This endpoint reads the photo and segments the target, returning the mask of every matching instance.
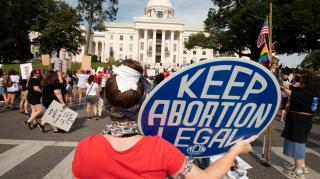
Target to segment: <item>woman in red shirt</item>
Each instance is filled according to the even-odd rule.
[[[104,134],[99,134],[91,136],[81,141],[77,147],[72,165],[73,176],[78,179],[127,178],[133,179],[138,178],[165,178],[169,175],[175,178],[220,178],[225,175],[230,168],[236,156],[240,154],[251,150],[250,142],[255,141],[256,135],[246,140],[238,142],[234,147],[219,160],[205,170],[202,170],[195,166],[192,166],[192,161],[187,158],[174,146],[160,137],[156,136],[144,136],[140,135],[137,125],[136,120],[139,109],[145,95],[145,89],[143,81],[141,77],[143,70],[139,63],[131,60],[125,60],[120,67],[113,70],[115,74],[109,78],[106,84],[106,97],[109,104],[107,108],[110,112],[111,123],[107,125]]]

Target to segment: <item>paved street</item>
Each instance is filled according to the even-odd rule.
[[[106,120],[101,119],[97,121],[93,120],[87,121],[84,114],[83,110],[78,109],[79,116],[69,133],[57,134],[53,134],[51,129],[47,127],[48,132],[44,134],[40,132],[38,128],[31,130],[27,129],[22,123],[25,117],[17,111],[11,111],[1,108],[0,111],[0,179],[17,179],[21,178],[25,179],[50,178],[54,179],[71,178],[71,162],[73,158],[73,152],[78,142],[82,139],[92,134],[100,133],[106,124]],[[254,168],[247,171],[249,178],[264,178],[283,179],[288,178],[281,174],[282,166],[288,159],[282,155],[282,140],[280,134],[284,124],[275,120],[273,123],[273,154],[272,167],[266,167],[260,164],[258,160],[250,154],[240,156]],[[320,122],[315,122],[311,134],[310,139],[307,145],[308,147],[306,157],[307,166],[310,167],[310,172],[307,176],[308,179],[316,179],[320,178],[320,169],[319,165],[320,157]],[[253,143],[256,153],[261,152],[261,140]]]

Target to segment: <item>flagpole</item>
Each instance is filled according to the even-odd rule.
[[[266,154],[265,156],[267,161],[271,161],[272,151],[271,152],[272,146],[272,122],[268,127],[266,133],[267,137],[266,148]],[[272,42],[272,0],[270,0],[269,21],[269,37],[268,35],[269,43],[269,51],[270,63],[273,64],[273,57],[272,53],[273,49]]]

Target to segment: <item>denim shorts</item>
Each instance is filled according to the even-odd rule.
[[[306,144],[304,143],[299,143],[293,142],[287,139],[284,140],[283,154],[296,160],[304,160],[305,158],[305,154]]]

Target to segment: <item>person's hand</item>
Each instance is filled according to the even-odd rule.
[[[63,109],[65,109],[67,107],[65,103],[61,104]]]
[[[254,141],[258,138],[256,135],[254,135],[247,139],[237,142],[230,150],[232,152],[234,152],[238,154],[245,153],[249,153],[247,152],[252,151],[252,147],[251,147],[250,143]]]

